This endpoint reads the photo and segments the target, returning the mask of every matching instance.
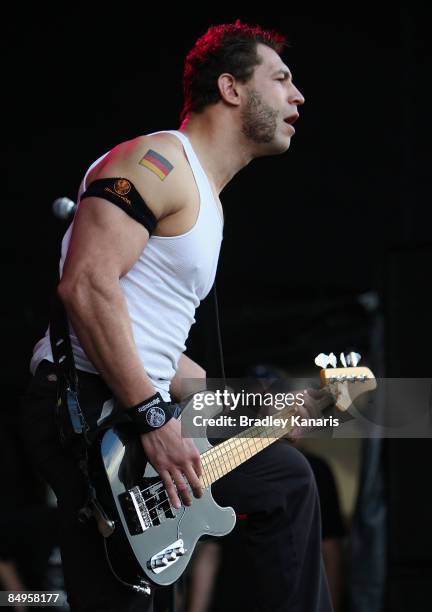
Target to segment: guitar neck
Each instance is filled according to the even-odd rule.
[[[208,450],[201,455],[201,459],[203,470],[202,483],[207,487],[249,459],[269,446],[278,439],[291,433],[294,428],[290,419],[285,427],[274,424],[267,426],[259,425],[250,427],[235,436]],[[336,408],[340,411],[339,420],[352,419],[351,415],[347,412],[345,418],[342,416],[356,398],[363,394],[376,388],[376,380],[373,374],[367,367],[350,367],[348,368],[339,368],[323,369],[320,374],[322,384],[327,387],[334,399]],[[274,415],[273,419],[286,419],[299,414],[294,408],[288,407]]]
[[[203,471],[202,482],[205,488],[209,486],[225,475],[269,446],[281,437],[285,436],[292,431],[293,426],[282,427],[272,426],[252,426],[233,437],[204,452],[201,456],[201,460]],[[293,408],[286,408],[276,415],[275,418],[285,419],[297,414]]]

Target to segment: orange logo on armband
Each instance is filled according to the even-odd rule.
[[[131,188],[131,184],[128,180],[124,179],[120,178],[122,179],[117,179],[114,184],[114,188],[115,192],[119,195],[124,195],[130,192]]]

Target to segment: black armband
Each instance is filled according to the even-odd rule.
[[[153,233],[157,222],[156,218],[132,183],[128,179],[119,177],[120,178],[111,178],[97,179],[91,183],[81,196],[80,200],[89,197],[98,197],[109,201],[119,207],[137,221],[146,227],[150,235]]]
[[[167,423],[173,416],[175,407],[165,402],[159,393],[156,394],[137,405],[127,410],[127,413],[131,419],[134,425],[134,429],[139,433],[147,433],[158,429]]]

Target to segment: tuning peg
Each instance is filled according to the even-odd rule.
[[[329,363],[329,356],[323,353],[320,353],[315,359],[314,361],[317,366],[323,368],[323,369],[327,368],[327,367]]]
[[[361,359],[361,355],[358,353],[351,351],[347,356],[347,361],[348,365],[355,368]]]
[[[344,353],[341,352],[340,355],[340,361],[343,367],[346,368],[347,368],[347,364],[346,359]]]
[[[334,353],[333,352],[328,355],[321,353],[314,360],[316,365],[320,367],[325,369],[326,368],[330,365],[334,368],[338,367],[337,366],[337,359]]]

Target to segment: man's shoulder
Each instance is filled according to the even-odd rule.
[[[121,172],[126,176],[137,177],[137,173],[141,174],[144,168],[146,172],[143,176],[158,184],[162,180],[166,186],[184,179],[183,173],[187,173],[189,165],[180,140],[171,133],[157,133],[155,134],[143,135],[131,140],[123,142],[114,147],[104,158],[95,170],[99,176],[115,171]]]
[[[96,179],[112,177],[121,177],[126,178],[133,182],[138,191],[151,203],[153,209],[166,212],[174,212],[181,208],[188,197],[191,186],[190,168],[185,155],[181,141],[172,134],[168,133],[157,133],[141,136],[121,143],[114,147],[89,174],[87,184]]]
[[[134,139],[120,143],[108,154],[110,161],[129,165],[140,164],[144,157],[155,160],[159,160],[162,165],[166,159],[168,169],[176,163],[184,163],[186,160],[181,141],[172,134],[165,132],[138,136]],[[165,159],[158,159],[161,157]]]

